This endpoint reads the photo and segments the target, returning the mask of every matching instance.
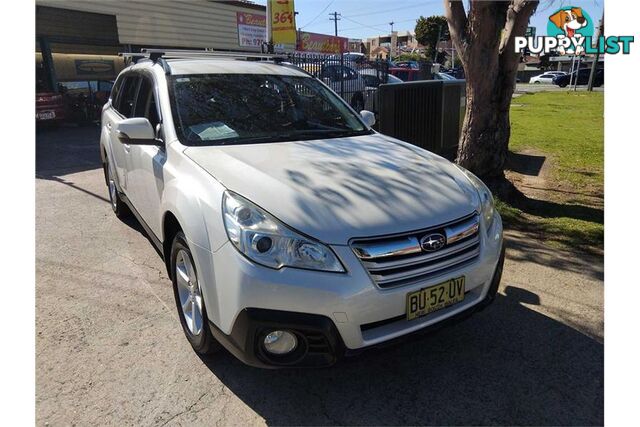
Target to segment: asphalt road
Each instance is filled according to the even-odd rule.
[[[47,130],[37,133],[36,241],[36,413],[38,425],[182,425],[327,425],[331,424],[372,425],[430,424],[603,425],[603,272],[601,259],[590,260],[559,253],[522,236],[510,235],[505,272],[498,298],[492,306],[464,322],[428,335],[423,339],[362,356],[327,369],[274,371],[246,367],[225,352],[210,360],[201,360],[190,348],[180,329],[171,288],[163,263],[134,220],[123,224],[110,211],[98,154],[98,128]]]
[[[562,88],[556,85],[552,84],[541,84],[517,83],[515,91],[516,94],[530,93],[545,92],[549,91],[554,92],[565,92],[574,91],[573,86],[569,87]],[[576,87],[576,91],[586,91],[588,86],[584,85],[580,85]],[[604,92],[604,86],[599,87],[594,87],[592,91],[599,92]]]

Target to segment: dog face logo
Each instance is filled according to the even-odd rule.
[[[594,27],[591,19],[587,12],[580,7],[570,6],[558,10],[549,17],[547,28],[547,33],[549,37],[555,37],[561,42],[557,50],[561,55],[568,54],[584,54],[584,49],[582,45],[585,37],[592,37]]]
[[[582,8],[578,7],[572,7],[571,9],[561,10],[558,11],[549,17],[549,20],[558,28],[563,32],[565,36],[570,38],[575,37],[577,31],[589,25],[587,19],[583,14]]]

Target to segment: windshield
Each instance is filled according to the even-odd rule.
[[[314,78],[297,76],[254,74],[209,74],[204,75],[172,76],[169,84],[175,125],[182,143],[186,145],[205,145],[236,144],[344,137],[371,133],[351,110],[333,93]]]

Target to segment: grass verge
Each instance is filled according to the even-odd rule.
[[[511,109],[511,133],[510,148],[521,164],[542,160],[544,165],[537,175],[527,172],[508,172],[507,176],[526,197],[505,201],[497,200],[497,207],[507,226],[535,233],[549,245],[593,252],[602,251],[604,242],[604,212],[603,207],[604,179],[604,97],[602,92],[544,92],[519,97],[515,99]]]

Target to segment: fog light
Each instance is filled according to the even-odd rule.
[[[287,331],[275,330],[266,335],[263,344],[266,351],[272,354],[279,355],[283,355],[291,352],[297,348],[297,339],[295,335]]]

